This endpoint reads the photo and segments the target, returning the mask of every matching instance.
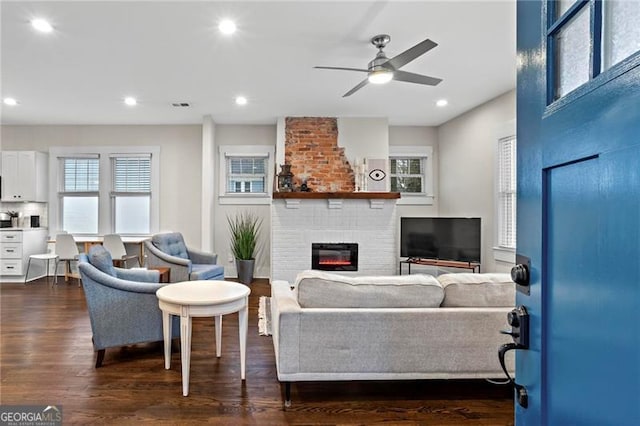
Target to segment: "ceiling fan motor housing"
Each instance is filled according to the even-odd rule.
[[[391,70],[391,71],[395,70],[389,65],[385,66],[382,65],[389,61],[384,52],[380,51],[373,60],[368,63],[368,69],[371,73],[371,71],[378,71],[382,70],[387,71]]]
[[[374,36],[370,39],[371,43],[379,49],[383,49],[390,41],[390,36],[386,34],[382,34]]]

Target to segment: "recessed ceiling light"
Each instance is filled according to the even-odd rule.
[[[242,96],[237,96],[235,100],[236,104],[239,105],[246,105],[248,101],[246,97]]]
[[[137,100],[133,97],[127,97],[124,99],[124,103],[129,106],[133,106],[137,105]]]
[[[49,33],[53,31],[53,28],[49,22],[43,19],[38,18],[36,19],[31,20],[31,24],[33,28],[41,32],[45,33]]]
[[[3,103],[10,106],[14,106],[18,104],[17,103],[16,99],[9,97],[3,99]]]
[[[221,33],[228,35],[233,34],[236,30],[236,26],[234,22],[228,19],[227,19],[220,21],[218,28]]]
[[[437,101],[436,104],[439,107],[443,107],[447,105],[448,105],[448,101],[445,99],[441,99]]]

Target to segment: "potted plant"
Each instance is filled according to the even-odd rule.
[[[238,213],[233,216],[227,216],[230,233],[230,245],[231,251],[236,260],[236,267],[239,281],[244,284],[250,284],[253,279],[253,275],[255,264],[255,257],[262,219],[257,217],[254,213],[244,211]]]

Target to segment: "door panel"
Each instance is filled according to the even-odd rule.
[[[621,389],[638,389],[639,365],[628,360],[640,360],[640,334],[632,313],[638,296],[638,261],[640,254],[638,249],[640,200],[637,168],[640,149],[637,147],[545,170],[544,207],[546,218],[546,231],[543,238],[547,254],[544,279],[543,332],[543,381],[546,424],[624,424],[630,420],[629,413],[639,417],[637,394],[630,392],[621,394],[611,390],[611,386]],[[624,234],[636,236],[635,243],[624,244]],[[621,371],[621,364],[629,367]]]
[[[629,57],[551,105],[547,104],[548,83],[547,66],[548,55],[547,8],[552,2],[519,0],[517,11],[518,53],[517,103],[518,173],[517,252],[531,258],[531,295],[517,294],[517,303],[525,306],[530,314],[530,349],[516,351],[516,381],[526,387],[529,397],[528,409],[515,405],[516,425],[640,425],[640,323],[637,317],[640,293],[640,54]],[[590,2],[595,15],[602,2]]]

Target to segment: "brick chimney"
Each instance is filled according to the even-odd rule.
[[[337,119],[329,117],[286,117],[285,122],[285,163],[291,165],[291,171],[294,176],[294,185],[297,187],[306,181],[308,187],[315,192],[353,192],[355,188],[355,174],[344,153],[344,148],[338,147],[338,132]]]

